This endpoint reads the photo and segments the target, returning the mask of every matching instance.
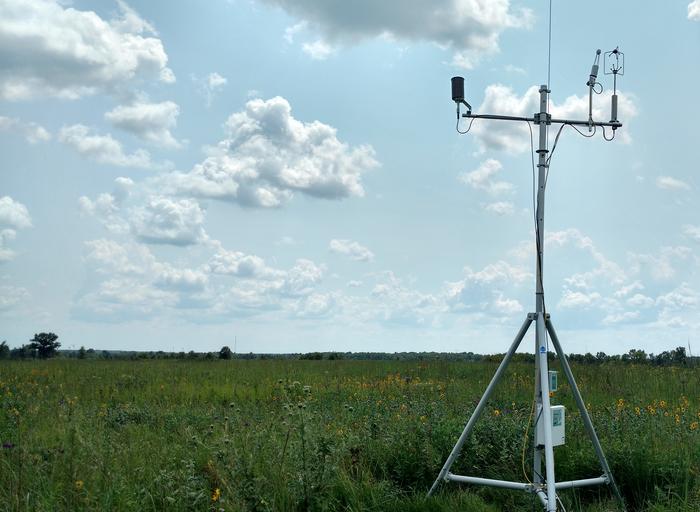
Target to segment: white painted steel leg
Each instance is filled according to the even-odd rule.
[[[606,484],[609,482],[605,475],[600,477],[587,479],[582,479],[578,480],[570,481],[557,482],[555,485],[556,489],[568,489]]]
[[[530,313],[523,323],[511,346],[501,362],[497,370],[465,427],[457,442],[453,448],[442,469],[427,495],[431,496],[437,488],[441,480],[445,479],[451,467],[479,417],[497,384],[525,335],[534,318]]]
[[[510,489],[515,490],[532,491],[532,485],[527,483],[516,482],[483,478],[457,475],[447,472],[446,480],[464,483]]]
[[[555,349],[559,357],[560,363],[570,385],[574,396],[575,401],[579,409],[586,430],[592,443],[602,469],[607,480],[624,511],[626,508],[624,500],[616,484],[613,476],[589,415],[565,353],[562,348],[550,319],[546,319],[546,326]]]

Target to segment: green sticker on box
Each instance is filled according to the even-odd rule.
[[[552,411],[552,425],[553,427],[557,427],[562,425],[562,412],[560,409],[556,409]]]

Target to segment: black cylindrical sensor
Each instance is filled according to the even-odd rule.
[[[456,76],[451,78],[452,96],[452,100],[458,103],[464,102],[464,78],[462,77]]]

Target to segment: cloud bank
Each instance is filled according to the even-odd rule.
[[[74,99],[101,91],[113,94],[135,79],[154,79],[167,83],[175,82],[174,74],[167,66],[168,57],[153,27],[124,2],[117,2],[121,13],[113,19],[105,20],[92,11],[81,11],[53,0],[8,0],[0,4],[0,98],[15,101],[47,96],[68,99]]]

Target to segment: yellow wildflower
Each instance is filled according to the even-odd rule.
[[[493,413],[496,417],[500,416],[501,412],[499,411],[501,410],[495,409]]]
[[[211,497],[212,502],[215,502],[219,500],[221,495],[221,492],[219,488],[218,487],[214,489],[214,490]]]
[[[75,483],[75,487],[78,491],[82,490],[84,486],[84,482],[81,480],[76,480]]]
[[[694,430],[698,429],[699,424],[697,423],[699,422],[695,421],[690,424],[690,430]]]

